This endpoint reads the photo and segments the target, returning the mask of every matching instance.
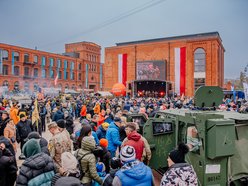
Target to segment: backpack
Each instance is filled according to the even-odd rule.
[[[80,177],[80,171],[78,167],[78,163],[79,164],[75,156],[70,152],[63,152],[61,155],[61,165],[62,167],[65,171],[65,176],[72,176],[78,178]]]
[[[85,154],[81,157],[79,159],[78,154],[78,150],[76,155],[78,162],[78,168],[80,172],[79,180],[80,179],[81,180],[85,175],[85,173],[82,168],[81,161],[86,155],[91,154],[91,152],[89,152]]]

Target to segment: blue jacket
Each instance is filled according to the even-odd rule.
[[[106,134],[106,138],[108,141],[108,148],[106,148],[110,151],[116,151],[117,147],[120,146],[121,146],[120,136],[119,132],[119,128],[113,121],[109,126]]]
[[[131,162],[131,166],[129,166],[130,162],[127,163],[129,164],[124,164],[124,166],[118,171],[117,171],[116,175],[120,180],[122,184],[122,186],[129,186],[133,185],[138,186],[152,186],[153,180],[152,172],[151,169],[142,162],[140,162],[136,160],[136,161]]]
[[[92,136],[93,136],[97,146],[98,144],[99,146],[99,140],[95,131],[92,131]]]
[[[60,119],[64,119],[64,115],[62,111],[60,110],[59,110],[56,112],[55,113],[53,116],[52,121],[56,121],[55,122],[59,120]]]
[[[98,137],[98,139],[106,138],[106,130],[101,126],[103,125],[100,125],[97,130],[96,133]]]

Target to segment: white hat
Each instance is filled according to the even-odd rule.
[[[121,149],[120,158],[122,162],[126,162],[130,161],[135,160],[136,156],[135,149],[131,146],[127,146],[129,145],[125,146]]]

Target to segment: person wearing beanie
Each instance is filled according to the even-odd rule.
[[[140,185],[145,186],[150,186],[154,185],[153,177],[151,169],[142,162],[139,162],[141,161],[135,159],[136,155],[135,150],[132,146],[127,145],[122,148],[120,154],[120,158],[123,165],[120,170],[117,171],[113,181],[113,185],[120,186]]]
[[[29,133],[33,131],[33,128],[31,120],[25,118],[27,117],[23,114],[20,115],[20,120],[16,126],[16,138],[17,142],[21,144],[21,146],[20,144],[21,151],[26,141],[26,139],[29,134]],[[24,159],[25,157],[22,153],[19,157],[19,159]]]
[[[185,161],[185,156],[188,152],[189,150],[188,146],[183,143],[180,143],[177,149],[173,150],[170,152],[167,160],[169,169],[167,170],[163,176],[161,181],[160,186],[181,185],[198,185],[198,181],[197,176],[192,166]]]
[[[103,162],[105,166],[106,170],[107,175],[108,174],[110,170],[109,161],[110,163],[111,155],[110,153],[107,149],[108,145],[108,141],[106,139],[102,138],[100,141],[100,145],[102,148],[102,153],[100,155],[100,162]]]
[[[102,180],[97,173],[96,166],[96,159],[94,153],[93,155],[94,148],[95,150],[96,145],[95,141],[91,134],[91,130],[87,135],[82,138],[81,144],[81,148],[77,151],[75,156],[79,161],[80,165],[81,163],[82,170],[85,174],[81,180],[84,186],[91,186],[93,180],[99,183],[100,184],[102,184],[103,181]]]
[[[106,175],[103,181],[103,186],[108,186],[113,185],[112,182],[113,184],[113,180],[117,171],[121,168],[121,163],[119,158],[113,157],[110,162],[110,166],[111,168],[109,174]]]
[[[42,185],[50,185],[55,172],[54,164],[52,158],[46,154],[42,152],[39,144],[37,140],[35,139],[29,139],[25,144],[23,148],[24,156],[25,154],[26,158],[20,168],[19,174],[16,181],[16,186],[29,185],[29,186]]]
[[[106,133],[109,126],[109,124],[105,122],[101,124],[98,128],[96,132],[97,135],[99,140],[103,138],[106,138]]]

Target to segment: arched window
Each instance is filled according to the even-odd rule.
[[[14,52],[14,61],[19,61],[19,53],[18,52]]]
[[[24,54],[24,62],[29,62],[29,54]]]
[[[9,52],[7,50],[3,50],[2,53],[2,60],[4,61],[9,59]]]
[[[9,85],[8,81],[6,79],[3,83],[3,86],[8,87]]]
[[[194,86],[195,90],[201,86],[203,86],[205,85],[206,73],[206,53],[204,49],[200,48],[199,48],[195,50],[194,55]]]

